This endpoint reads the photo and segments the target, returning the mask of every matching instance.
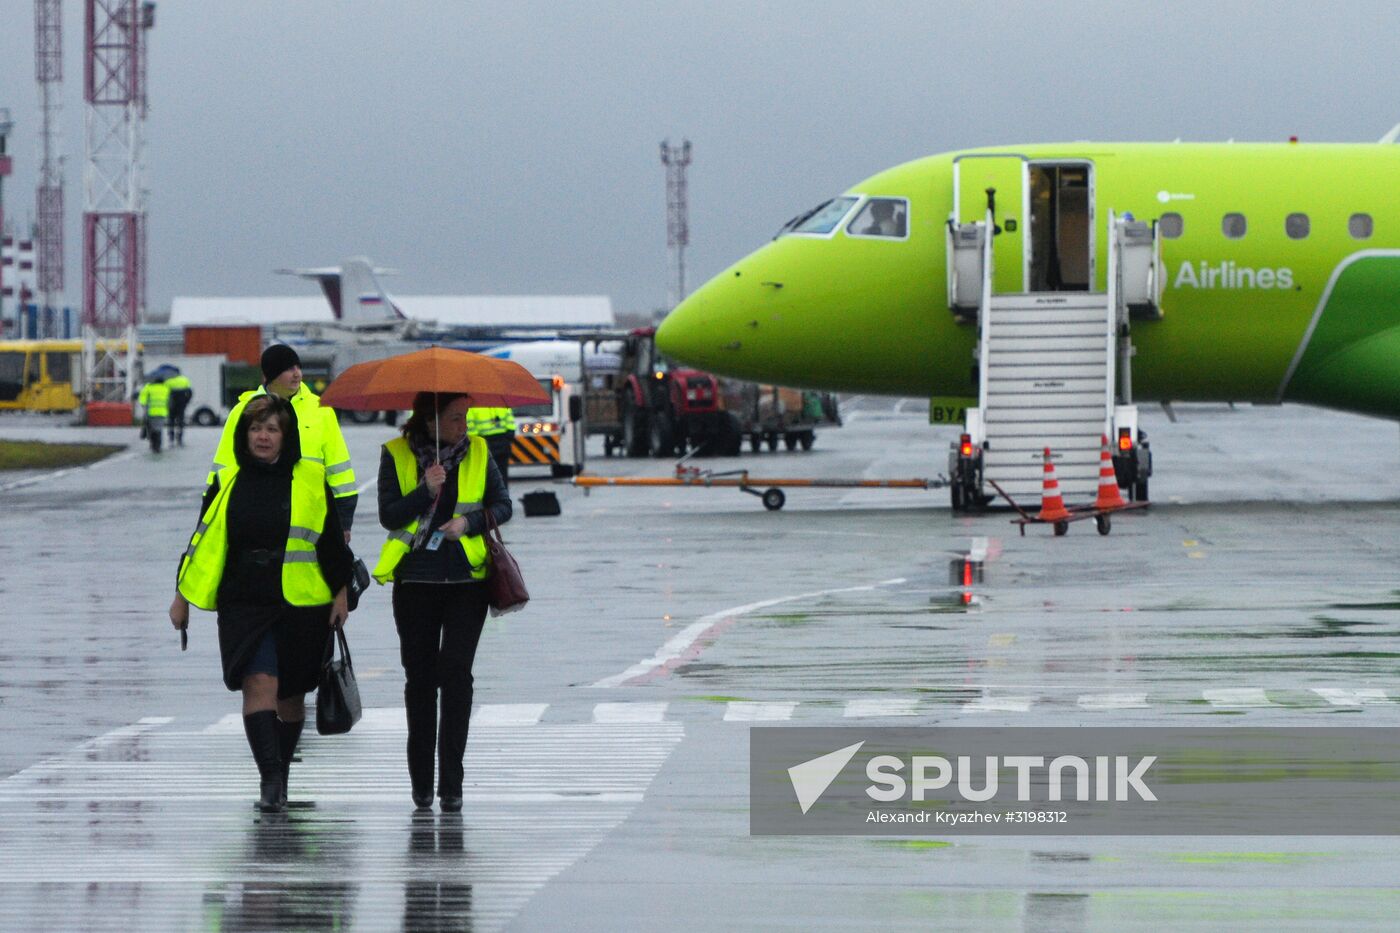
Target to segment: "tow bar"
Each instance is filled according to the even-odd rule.
[[[711,487],[734,488],[759,498],[768,511],[780,510],[787,500],[783,488],[846,488],[935,489],[947,486],[947,480],[941,476],[936,479],[892,479],[888,480],[844,479],[752,478],[747,470],[715,472],[692,467],[678,466],[675,477],[614,477],[579,475],[572,478],[573,485],[585,488],[585,494],[593,487]]]

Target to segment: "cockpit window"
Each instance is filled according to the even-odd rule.
[[[908,205],[906,200],[901,198],[871,198],[846,228],[848,235],[867,237],[905,238],[907,234]]]
[[[841,222],[858,199],[850,196],[832,199],[790,221],[780,233],[816,234],[821,235],[830,234]]]

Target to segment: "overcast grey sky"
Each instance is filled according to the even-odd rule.
[[[793,214],[890,165],[947,149],[1030,141],[1216,139],[1373,141],[1400,119],[1400,79],[1392,46],[1400,30],[1400,6],[1392,2],[932,2],[844,3],[825,0],[476,3],[465,0],[160,0],[151,41],[148,140],[150,306],[162,310],[174,295],[295,294],[312,286],[271,274],[280,266],[329,264],[358,253],[402,271],[387,287],[401,293],[594,293],[611,295],[620,312],[664,305],[668,279],[661,139],[692,139],[690,284],[692,288],[763,242]],[[5,189],[6,216],[23,224],[33,215],[37,120],[30,0],[0,0],[0,107],[10,107],[17,124],[9,144],[16,168]],[[69,302],[79,295],[78,221],[82,203],[82,0],[64,0]]]

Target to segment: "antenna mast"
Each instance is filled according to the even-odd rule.
[[[85,0],[85,149],[83,241],[83,307],[87,400],[130,400],[135,379],[136,325],[144,315],[146,270],[146,210],[143,171],[143,134],[147,100],[145,82],[146,33],[154,24],[154,3],[146,0]],[[125,348],[115,343],[125,337]],[[99,347],[99,338],[110,342]]]
[[[38,315],[38,336],[43,338],[57,337],[56,317],[62,302],[65,275],[64,264],[64,162],[60,141],[62,70],[62,0],[35,0],[35,66],[41,114],[40,157],[39,176],[36,194],[36,247],[37,285],[41,300],[41,309]]]
[[[685,278],[685,249],[689,242],[687,176],[686,171],[691,162],[691,142],[684,139],[679,147],[671,147],[668,140],[661,143],[661,161],[666,168],[667,184],[667,243],[671,261],[673,276],[668,295],[669,305],[668,310],[679,304],[686,297]]]
[[[0,107],[0,256],[5,252],[4,217],[4,202],[3,195],[4,179],[12,173],[12,162],[7,153],[7,145],[6,140],[13,126],[9,109]],[[4,334],[4,296],[13,291],[4,287],[4,263],[0,261],[0,335]]]

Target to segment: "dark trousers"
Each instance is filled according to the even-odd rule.
[[[400,640],[401,660],[405,673],[405,703],[408,731],[407,756],[413,794],[431,797],[433,786],[435,749],[437,760],[437,795],[461,797],[464,776],[463,763],[473,696],[472,665],[487,614],[485,586],[480,583],[445,584],[394,583],[392,599],[395,622]],[[441,726],[438,721],[438,692],[441,696]]]
[[[185,425],[186,411],[190,398],[181,394],[172,393],[170,405],[170,416],[168,424],[169,437],[173,443],[183,444],[183,432]]]
[[[508,476],[512,445],[515,436],[513,432],[496,434],[484,436],[490,454],[497,467],[504,485],[508,486]]]

